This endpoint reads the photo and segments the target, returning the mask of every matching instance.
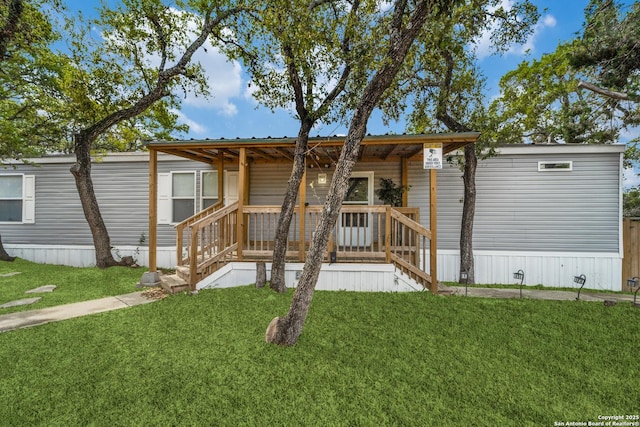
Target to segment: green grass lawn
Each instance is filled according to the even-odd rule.
[[[89,268],[81,268],[33,263],[22,259],[17,259],[13,262],[0,261],[0,276],[14,272],[20,272],[21,274],[9,277],[0,277],[0,305],[15,300],[36,297],[43,298],[38,302],[31,305],[0,309],[0,315],[19,311],[30,310],[87,300],[135,292],[135,286],[139,281],[145,269],[139,268],[115,267],[107,269]],[[26,291],[45,285],[57,285],[56,291],[51,293],[33,294],[25,294]]]
[[[295,347],[284,348],[264,343],[265,327],[274,316],[286,313],[292,294],[278,295],[266,289],[243,288],[207,290],[193,296],[177,295],[146,305],[0,334],[0,424],[21,426],[130,425],[250,425],[377,426],[382,425],[437,426],[554,426],[554,422],[597,421],[599,415],[639,414],[640,367],[638,363],[640,310],[626,303],[607,308],[601,303],[567,301],[511,300],[433,296],[426,293],[392,293],[316,292],[302,337]]]

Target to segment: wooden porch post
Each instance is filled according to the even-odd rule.
[[[224,154],[221,150],[218,153],[218,169],[217,167],[218,175],[218,202],[224,201]]]
[[[245,190],[247,162],[246,155],[246,150],[244,147],[239,149],[239,160],[238,193],[237,233],[237,251],[238,260],[242,261],[243,257],[244,233],[245,229],[244,218]]]
[[[434,294],[438,294],[437,267],[437,169],[430,169],[430,227],[431,234],[430,245],[430,277],[431,275],[430,291]]]
[[[300,234],[299,237],[299,248],[298,253],[300,262],[304,262],[305,258],[306,250],[306,205],[306,179],[307,175],[306,166],[306,161],[305,163],[305,170],[303,174],[299,188],[299,216],[300,214],[299,223]]]
[[[401,161],[401,186],[406,189],[407,189],[409,185],[408,178],[408,159],[402,156]],[[408,207],[408,193],[406,190],[402,192],[402,207]]]
[[[157,270],[157,151],[153,150],[149,150],[149,222],[148,226],[149,242],[148,257],[149,269],[143,274],[139,284],[143,286],[156,286],[161,282]]]
[[[150,150],[149,177],[149,255],[149,271],[151,272],[156,271],[157,267],[157,151],[153,150]]]

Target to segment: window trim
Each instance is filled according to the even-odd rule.
[[[213,199],[213,197],[205,197],[204,192],[204,175],[208,173],[212,173],[218,175],[218,172],[217,170],[200,170],[200,210],[204,210],[204,201],[206,200]],[[217,179],[215,191],[218,193],[218,185],[220,177],[218,176]],[[215,200],[217,204],[220,200],[220,195],[216,194]]]
[[[343,205],[375,205],[374,193],[375,193],[374,189],[375,185],[374,176],[374,171],[355,171],[351,174],[350,178],[368,178],[367,197],[367,202],[366,204],[359,202],[346,201],[346,200],[343,201]]]
[[[171,207],[170,218],[170,224],[174,225],[179,223],[183,221],[175,221],[173,216],[174,210],[174,200],[193,200],[193,204],[194,208],[192,214],[188,217],[195,215],[196,212],[198,212],[197,199],[197,171],[193,170],[191,171],[171,171],[169,184],[170,184],[169,198]],[[173,176],[176,174],[191,174],[193,177],[193,197],[174,197],[173,192]]]
[[[568,172],[573,171],[573,161],[569,160],[563,160],[561,161],[538,161],[538,172]],[[558,165],[560,164],[567,164],[569,167],[544,167],[544,165]]]
[[[20,198],[4,198],[1,200],[20,200],[22,203],[21,221],[0,221],[0,224],[4,225],[29,224],[35,223],[35,175],[29,175],[22,173],[11,173],[9,174],[0,174],[0,177],[13,177],[18,176],[22,178],[22,193]]]

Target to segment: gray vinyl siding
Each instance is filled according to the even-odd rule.
[[[573,154],[536,154],[534,149],[531,153],[502,155],[479,162],[477,173],[477,199],[474,232],[474,250],[511,251],[619,252],[620,152],[580,153],[579,146]],[[72,161],[71,157],[66,163],[44,163],[39,166],[21,165],[0,170],[0,174],[24,173],[35,176],[35,224],[0,224],[0,234],[4,242],[10,244],[79,245],[93,246],[93,241],[83,213],[73,177],[69,171]],[[148,156],[132,155],[128,161],[106,161],[93,163],[92,176],[100,208],[114,246],[137,246],[142,233],[148,241]],[[457,166],[446,164],[438,173],[438,248],[443,249],[458,249],[463,195],[462,173]],[[250,167],[250,205],[280,205],[290,173],[290,164],[257,164]],[[429,175],[418,161],[409,163],[409,205],[420,207],[422,224],[429,225]],[[312,205],[323,204],[334,170],[333,166],[328,169],[307,169],[307,202]],[[374,171],[375,188],[379,188],[379,178],[389,178],[400,184],[400,162],[357,163],[355,171]],[[196,161],[159,159],[158,172],[212,170],[211,166]],[[538,172],[538,161],[562,161],[573,160],[573,172]],[[171,225],[158,225],[158,246],[175,246],[175,228]],[[318,172],[327,173],[328,185],[317,185]],[[229,164],[225,169],[237,171],[237,165]],[[197,188],[200,188],[200,174],[196,172]],[[196,198],[196,209],[200,208],[199,192]]]
[[[620,153],[612,153],[520,155],[501,156],[479,161],[476,176],[477,195],[473,239],[474,250],[523,251],[619,252]],[[459,249],[459,242],[463,194],[462,172],[457,166],[445,165],[444,169],[438,172],[438,248],[443,249]],[[427,225],[429,219],[428,202],[429,174],[414,163],[410,170],[410,181],[413,187],[409,195],[410,205],[421,205],[421,221]],[[573,160],[573,171],[538,171],[538,161],[562,161]]]
[[[4,241],[16,244],[81,245],[93,245],[91,233],[86,222],[73,177],[69,171],[71,163],[58,163],[36,166],[20,166],[17,170],[22,173],[36,175],[35,207],[35,224],[0,224],[0,230]],[[148,163],[103,163],[95,162],[92,168],[92,175],[94,187],[102,215],[110,235],[112,245],[137,245],[142,232],[148,236]]]
[[[279,164],[275,166],[271,164],[259,164],[251,165],[250,174],[251,187],[249,204],[258,205],[282,205],[283,196],[291,171],[291,166],[287,164]],[[307,178],[306,201],[311,205],[324,205],[335,167],[319,169],[315,167],[307,170]],[[391,178],[395,183],[400,184],[400,162],[364,162],[356,164],[354,171],[374,171],[374,190],[379,188],[379,178]],[[322,185],[317,183],[317,173],[327,173],[327,184]],[[374,192],[374,204],[383,204],[376,198]]]
[[[4,243],[21,244],[71,245],[93,245],[92,237],[84,215],[73,177],[69,170],[72,163],[70,159],[68,163],[47,163],[36,166],[20,165],[15,170],[11,168],[0,170],[0,174],[22,173],[36,176],[35,193],[35,224],[0,224],[0,233]],[[113,162],[109,161],[101,162],[97,161],[92,164],[92,179],[103,219],[107,227],[113,246],[138,246],[142,234],[146,240],[141,246],[148,246],[148,200],[149,194],[148,157],[140,156],[140,161]],[[200,170],[213,170],[210,166],[197,162],[177,160],[158,162],[158,173],[174,171],[196,171],[196,181],[199,189]],[[171,225],[158,225],[158,246],[175,246],[175,228]],[[196,198],[196,209],[199,209],[200,200],[198,192]]]

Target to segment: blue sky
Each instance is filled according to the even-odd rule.
[[[190,125],[190,132],[183,137],[199,139],[295,136],[298,130],[298,123],[290,111],[281,110],[274,112],[259,106],[251,96],[249,84],[250,78],[239,63],[230,63],[209,46],[206,53],[201,49],[194,58],[202,63],[210,76],[210,84],[213,96],[209,99],[189,97],[183,102],[182,110],[178,113],[182,122]],[[554,51],[558,44],[573,38],[581,29],[588,0],[531,0],[542,13],[533,33],[524,45],[513,46],[508,52],[500,55],[493,55],[488,50],[488,41],[478,40],[477,49],[479,64],[487,79],[487,101],[498,95],[498,82],[505,73],[516,68],[521,61],[538,58],[543,54]],[[368,132],[372,134],[401,133],[405,132],[405,123],[401,121],[384,126],[379,114],[373,114],[368,125]],[[73,0],[65,2],[71,11],[82,10],[86,16],[94,14],[99,0]],[[313,129],[312,135],[327,135],[344,134],[347,130],[341,126],[322,124]],[[514,0],[501,0],[504,6],[508,7]],[[629,173],[628,179],[638,181],[634,173]]]
[[[206,55],[201,49],[196,58],[210,71],[213,97],[207,100],[191,98],[186,99],[180,113],[183,122],[190,126],[189,138],[220,138],[282,136],[296,136],[298,128],[298,124],[289,111],[279,111],[274,114],[270,110],[258,106],[250,96],[249,85],[249,77],[238,63],[227,63],[221,56],[215,54],[215,49],[208,48]],[[534,33],[525,45],[513,47],[509,52],[499,56],[489,54],[483,41],[479,42],[478,53],[480,57],[479,64],[484,71],[487,78],[489,100],[498,94],[497,85],[500,77],[527,58],[536,58],[544,53],[553,51],[560,42],[571,39],[576,32],[580,31],[584,16],[583,11],[589,0],[533,0],[542,14]],[[368,131],[373,134],[388,133],[403,133],[406,125],[402,122],[384,126],[378,114],[369,121]],[[81,10],[85,16],[93,15],[99,0],[73,0],[65,2],[71,11]],[[313,134],[328,135],[345,132],[345,128],[338,128],[334,125],[322,125],[314,130]],[[514,0],[503,0],[503,4],[508,5]],[[109,3],[117,3],[113,0]]]

